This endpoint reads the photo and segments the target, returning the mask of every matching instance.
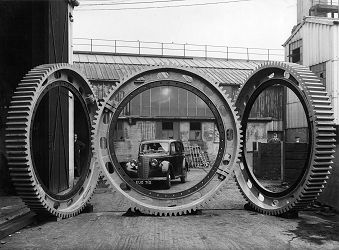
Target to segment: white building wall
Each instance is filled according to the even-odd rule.
[[[339,27],[337,26],[332,26],[323,24],[311,23],[305,23],[301,30],[301,36],[303,40],[303,58],[302,63],[306,66],[310,66],[331,60],[333,57],[333,34],[332,29]]]
[[[331,100],[334,110],[335,123],[339,125],[339,64],[338,57],[337,59],[329,61],[326,64],[326,88]]]
[[[315,17],[306,17],[305,23],[297,28],[298,30],[288,42],[285,47],[285,51],[286,61],[289,61],[288,54],[289,56],[289,44],[301,39],[302,39],[302,64],[310,67],[322,63],[326,63],[326,90],[328,91],[335,113],[334,112],[336,124],[339,124],[339,104],[338,100],[339,82],[339,66],[338,62],[339,54],[339,24],[335,24],[334,22],[338,22],[338,19]],[[295,112],[299,112],[297,109]],[[291,113],[292,116],[295,116]]]
[[[299,99],[292,90],[288,89],[287,92],[286,114],[287,118],[286,126],[287,129],[296,128],[305,128],[308,126],[306,117],[305,112],[301,103]]]
[[[297,0],[297,23],[301,23],[303,19],[305,16],[309,16],[309,10],[312,6],[313,5],[313,1],[311,0]]]

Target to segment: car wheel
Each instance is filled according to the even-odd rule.
[[[169,172],[168,170],[166,179],[165,183],[165,187],[166,189],[170,189],[171,185],[171,179],[170,170]]]
[[[185,166],[183,170],[183,175],[180,177],[181,183],[185,183],[187,179],[187,166]]]

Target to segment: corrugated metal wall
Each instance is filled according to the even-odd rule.
[[[339,125],[339,63],[338,59],[326,62],[326,89],[331,99],[333,105],[335,117],[335,123]]]
[[[309,16],[309,10],[312,6],[313,2],[312,0],[297,0],[297,23],[303,22],[302,21],[304,16]]]
[[[339,103],[338,99],[339,81],[339,66],[338,62],[339,54],[339,25],[335,23],[336,19],[326,18],[308,17],[304,24],[297,26],[297,31],[285,46],[285,50],[286,60],[289,61],[289,45],[297,40],[302,39],[302,64],[309,67],[323,63],[326,63],[326,90],[328,91],[331,98],[335,113],[335,120],[336,124],[339,124]],[[298,109],[290,111],[298,114]],[[291,112],[290,114],[294,116]]]
[[[289,49],[289,44],[290,44],[302,38],[303,44],[303,53],[302,64],[306,66],[310,66],[314,65],[331,60],[337,56],[338,56],[338,43],[339,25],[333,24],[333,21],[326,18],[317,18],[313,20],[309,17],[309,21],[306,21],[293,36],[285,47],[286,62],[288,61]]]
[[[275,120],[282,120],[283,90],[282,86],[275,86],[267,89],[262,92],[255,101],[252,107],[250,115],[250,118],[271,118]]]
[[[307,66],[315,65],[316,64],[327,61],[333,58],[333,48],[332,44],[333,40],[332,29],[338,29],[338,26],[333,26],[315,23],[305,23],[301,30],[303,41],[303,64]]]
[[[307,127],[307,122],[305,113],[303,108],[298,97],[296,96],[292,90],[288,89],[287,90],[287,97],[286,110],[287,122],[286,127],[287,129],[294,128],[300,128]]]

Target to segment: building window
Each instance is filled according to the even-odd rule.
[[[292,50],[292,56],[291,54],[292,58],[292,62],[294,63],[296,63],[300,62],[300,48],[299,48]]]
[[[162,138],[173,138],[174,134],[173,129],[173,122],[162,122]]]
[[[297,63],[302,64],[302,39],[300,39],[298,40],[293,42],[289,44],[289,62]]]
[[[190,122],[190,126],[189,139],[192,140],[200,140],[202,139],[201,122]]]
[[[115,141],[124,140],[124,130],[123,121],[119,120],[118,120],[116,125],[115,128],[113,136]]]
[[[173,130],[173,122],[162,122],[162,130]]]

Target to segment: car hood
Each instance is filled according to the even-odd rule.
[[[154,153],[150,154],[145,154],[139,155],[139,157],[146,158],[158,158],[156,159],[160,158],[164,158],[169,156],[168,154],[158,153]]]

